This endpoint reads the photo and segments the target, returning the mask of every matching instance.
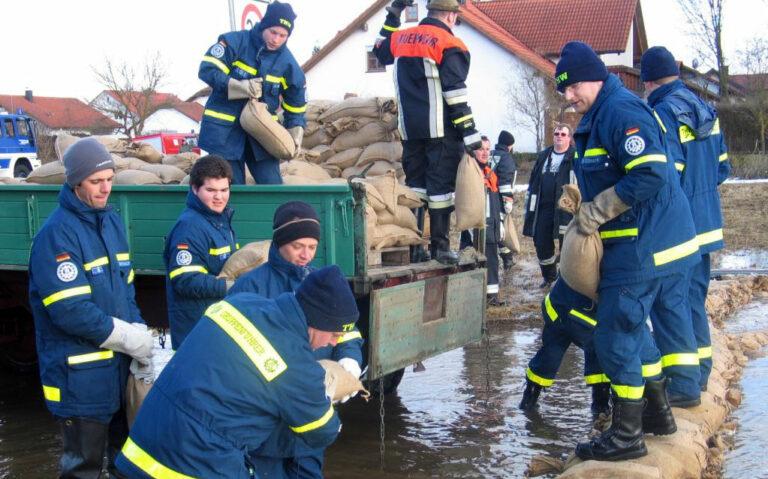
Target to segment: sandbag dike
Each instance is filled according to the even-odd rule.
[[[675,434],[667,436],[644,435],[649,454],[639,459],[616,462],[582,461],[573,455],[563,464],[557,459],[539,456],[532,460],[527,475],[529,477],[560,472],[559,478],[577,479],[624,478],[655,479],[721,478],[721,468],[727,446],[726,432],[734,429],[735,424],[725,422],[731,410],[739,406],[741,399],[738,383],[749,358],[757,355],[762,347],[768,344],[768,333],[758,332],[730,335],[723,332],[723,325],[733,313],[751,301],[755,295],[768,295],[768,276],[753,276],[712,282],[707,301],[707,307],[712,331],[713,357],[714,367],[709,379],[708,390],[702,393],[702,405],[691,409],[672,408],[678,429]]]

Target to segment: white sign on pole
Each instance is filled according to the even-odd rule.
[[[260,22],[263,16],[266,6],[269,2],[266,0],[234,0],[234,13],[235,17],[233,23],[238,30],[250,30],[256,23]]]

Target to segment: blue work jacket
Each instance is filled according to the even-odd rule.
[[[306,97],[305,75],[286,44],[274,51],[268,50],[262,38],[262,31],[257,24],[253,29],[226,33],[219,36],[218,42],[208,49],[201,62],[198,77],[213,89],[205,106],[200,133],[199,146],[210,153],[218,154],[231,161],[242,160],[246,146],[252,148],[256,161],[271,157],[259,144],[244,131],[239,122],[240,115],[248,100],[228,100],[228,82],[230,78],[240,80],[256,78],[263,78],[263,91],[261,101],[267,104],[269,111],[276,116],[279,107],[283,108],[283,126],[288,129],[297,126],[305,127]]]
[[[119,410],[128,372],[130,358],[123,354],[99,348],[113,330],[113,316],[128,322],[143,323],[135,298],[134,277],[124,226],[120,217],[110,208],[94,209],[82,202],[68,185],[64,185],[59,195],[59,204],[34,238],[29,261],[29,297],[35,323],[36,341],[42,386],[47,407],[54,415],[62,417],[79,416],[89,417],[110,415]]]
[[[624,87],[616,75],[610,74],[589,110],[582,118],[574,134],[576,146],[575,174],[584,201],[592,201],[597,194],[611,187],[615,187],[616,194],[630,209],[599,228],[604,247],[604,254],[601,264],[601,287],[608,285],[627,284],[686,271],[700,259],[698,244],[688,202],[681,189],[673,161],[669,161],[661,128],[652,111],[645,103]]]
[[[730,167],[727,150],[715,109],[706,103],[685,87],[681,80],[677,80],[653,90],[648,99],[649,105],[654,109],[662,124],[670,155],[680,176],[681,185],[689,202],[696,229],[700,249],[702,254],[708,253],[723,248],[723,223],[720,198],[718,187],[729,175]]]
[[[164,259],[166,270],[166,294],[168,306],[168,314],[173,349],[177,350],[191,330],[209,306],[226,295],[226,281],[216,277],[221,271],[226,261],[238,247],[235,234],[231,226],[232,209],[228,207],[220,214],[214,212],[204,205],[190,189],[186,201],[187,207],[182,213],[168,236],[164,251]]]
[[[271,300],[252,293],[239,293],[212,305],[170,361],[146,397],[116,464],[119,470],[129,477],[159,477],[149,472],[173,471],[185,477],[243,479],[251,477],[246,462],[246,451],[258,448],[276,428],[286,425],[312,447],[326,447],[334,441],[340,429],[340,420],[325,392],[323,368],[317,363],[310,348],[306,318],[294,295],[288,293]]]

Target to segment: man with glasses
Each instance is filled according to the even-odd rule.
[[[557,202],[561,195],[564,184],[576,183],[572,165],[575,149],[571,146],[571,126],[559,122],[554,129],[554,145],[542,151],[539,155],[531,173],[525,205],[525,214],[523,234],[533,239],[543,278],[540,288],[549,288],[556,278],[558,256],[555,251],[555,238],[561,246],[564,232],[571,219],[571,215],[557,208]]]

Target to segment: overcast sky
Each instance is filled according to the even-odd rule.
[[[115,62],[141,66],[146,58],[159,51],[168,69],[167,81],[159,90],[173,93],[184,99],[205,85],[196,78],[201,56],[222,32],[229,30],[228,0],[102,0],[98,1],[74,0],[6,0],[2,7],[2,45],[0,52],[0,94],[21,94],[30,87],[36,95],[74,97],[89,101],[103,89],[96,79],[91,68],[99,68],[105,57]],[[298,15],[295,31],[288,44],[300,62],[307,60],[314,45],[323,45],[369,5],[372,0],[292,0],[292,4]],[[681,12],[673,0],[641,0],[649,45],[666,45],[679,58],[690,64],[694,54]],[[726,0],[724,43],[732,72],[738,71],[735,51],[744,47],[748,39],[768,35],[768,0]],[[238,18],[247,0],[235,0]],[[378,28],[374,26],[369,32],[373,39]]]

